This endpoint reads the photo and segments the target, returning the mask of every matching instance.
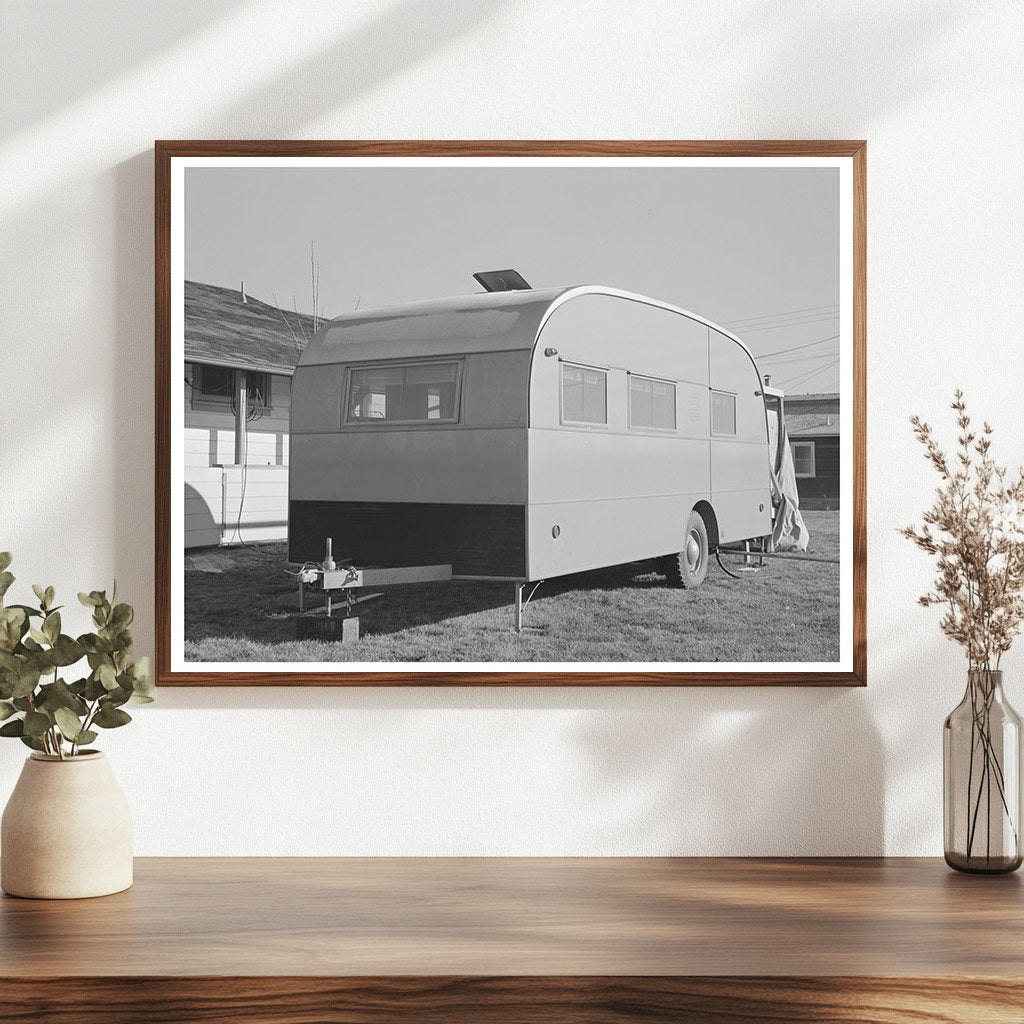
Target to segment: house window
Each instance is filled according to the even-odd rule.
[[[561,422],[567,424],[607,424],[607,373],[602,370],[565,363],[561,363]]]
[[[235,370],[226,367],[200,365],[196,367],[198,378],[198,392],[204,399],[215,400],[219,398],[228,401],[233,397],[235,385]]]
[[[717,435],[735,436],[737,432],[736,413],[736,395],[715,391],[711,391],[711,433]]]
[[[812,478],[816,476],[815,463],[815,443],[810,441],[793,441],[790,445],[796,478]]]
[[[631,428],[675,431],[676,423],[676,389],[674,384],[659,380],[629,374],[629,422]]]
[[[350,373],[346,417],[347,423],[453,423],[458,421],[461,363],[452,361],[448,362],[397,364],[352,369]]]
[[[233,408],[236,389],[235,377],[237,371],[232,368],[202,364],[194,364],[192,382],[192,407],[216,407]],[[250,409],[255,408],[264,409],[270,407],[270,390],[271,374],[254,371],[245,371],[246,375],[247,398]]]

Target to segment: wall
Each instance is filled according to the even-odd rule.
[[[170,690],[107,744],[135,810],[139,854],[937,854],[941,848],[941,720],[960,696],[964,664],[912,598],[928,582],[928,565],[895,531],[926,503],[933,482],[906,426],[912,411],[948,425],[944,406],[957,383],[996,427],[998,451],[1015,464],[1024,453],[1019,377],[1024,261],[1020,189],[1024,16],[1012,2],[724,3],[570,4],[553,0],[393,0],[387,3],[193,2],[50,4],[17,0],[0,5],[4,75],[0,84],[0,275],[3,309],[0,537],[16,554],[17,585],[53,581],[65,596],[116,577],[141,610],[138,641],[152,645],[152,142],[153,138],[316,137],[868,138],[869,147],[869,689],[697,690]],[[0,748],[0,799],[6,799],[24,751],[14,742]],[[1024,707],[1024,642],[1008,662],[1011,695]]]

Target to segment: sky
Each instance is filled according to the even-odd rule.
[[[478,292],[474,271],[515,268],[535,287],[599,284],[644,294],[682,307],[729,328],[743,339],[774,383],[794,393],[838,390],[839,172],[830,168],[596,168],[422,168],[288,168],[192,167],[185,176],[185,276],[192,281],[237,288],[243,280],[250,296],[311,312],[310,245],[319,263],[319,306],[325,316],[418,299]]]

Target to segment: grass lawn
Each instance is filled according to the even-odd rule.
[[[839,565],[772,559],[767,568],[735,581],[724,574],[713,560],[703,587],[694,591],[671,589],[650,563],[632,563],[541,583],[525,612],[525,633],[513,633],[513,589],[510,583],[460,582],[389,587],[382,598],[360,606],[362,639],[354,646],[295,639],[297,583],[286,571],[284,543],[222,549],[185,559],[185,659],[210,662],[287,661],[595,662],[834,661],[839,657]],[[838,559],[838,511],[803,513],[812,537],[808,554]],[[307,591],[307,606],[323,596]]]

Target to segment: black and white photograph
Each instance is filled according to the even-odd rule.
[[[170,160],[169,511],[169,664],[172,672],[381,672],[574,673],[852,673],[854,651],[854,332],[852,159],[845,157],[179,157]]]

